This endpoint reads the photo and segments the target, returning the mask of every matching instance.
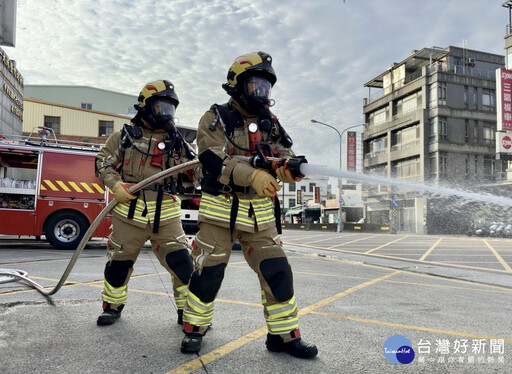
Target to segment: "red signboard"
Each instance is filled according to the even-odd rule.
[[[497,131],[512,131],[512,71],[500,68],[496,70],[497,100]]]
[[[356,170],[357,158],[356,159],[357,143],[357,132],[353,131],[348,131],[347,134],[347,171],[355,172]]]

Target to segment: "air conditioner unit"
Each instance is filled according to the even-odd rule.
[[[473,58],[467,58],[467,62],[468,66],[474,66],[475,64],[475,59]]]

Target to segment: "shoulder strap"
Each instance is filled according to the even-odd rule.
[[[216,104],[212,105],[211,109],[215,114],[219,116],[225,126],[226,133],[230,136],[232,136],[234,132],[234,128],[243,126],[243,119],[241,115],[237,112],[232,110],[232,109],[228,103],[220,105]]]

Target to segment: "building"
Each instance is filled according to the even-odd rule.
[[[23,120],[24,106],[23,102],[24,98],[24,78],[17,69],[15,61],[9,59],[8,55],[0,48],[0,65],[2,88],[0,96],[0,135],[4,136],[17,135],[21,135],[22,122]]]
[[[120,130],[125,123],[129,123],[131,117],[81,108],[49,102],[24,98],[25,112],[23,123],[23,134],[39,137],[38,133],[41,127],[45,127],[51,129],[52,133],[48,135],[50,141],[54,138],[61,140],[73,141],[85,143],[93,143],[104,144],[107,138],[112,132]]]
[[[305,204],[320,204],[328,198],[330,194],[330,185],[328,185],[328,177],[319,176],[314,179],[306,177],[300,181],[293,183],[283,183],[281,189],[278,193],[280,203],[282,208],[288,209]]]
[[[504,161],[496,159],[496,85],[495,70],[504,67],[504,56],[459,47],[449,46],[445,48],[433,47],[413,51],[411,55],[399,63],[395,63],[365,84],[369,89],[369,96],[363,100],[363,114],[367,125],[363,134],[363,169],[365,173],[408,182],[464,188],[493,184],[506,176]],[[392,188],[385,184],[365,184],[362,190],[367,223],[387,224],[399,231],[418,233],[466,233],[472,215],[462,214],[450,208],[448,199],[428,197],[417,191]]]
[[[134,106],[137,102],[137,95],[133,95],[87,86],[63,85],[26,85],[25,90],[25,97],[35,100],[61,104],[71,107],[74,107],[125,116],[132,118],[136,113]]]

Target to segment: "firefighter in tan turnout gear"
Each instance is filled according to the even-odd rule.
[[[119,203],[114,207],[112,220],[113,230],[108,240],[107,255],[109,259],[105,267],[104,288],[102,292],[103,310],[97,321],[97,325],[108,325],[113,323],[119,318],[127,300],[127,285],[140,250],[146,241],[150,239],[153,251],[160,262],[171,275],[176,305],[178,312],[178,323],[182,323],[183,308],[188,290],[188,282],[193,269],[193,264],[186,242],[186,238],[181,223],[180,199],[174,194],[182,188],[186,175],[179,174],[177,178],[171,177],[146,187],[134,195],[127,191],[130,186],[166,169],[194,158],[194,153],[174,126],[174,114],[179,101],[172,84],[167,79],[146,83],[141,92],[136,105],[137,115],[121,131],[113,133],[97,156],[95,165],[97,175],[105,186],[111,189]]]
[[[223,87],[231,97],[227,104],[213,106],[202,117],[198,127],[197,142],[203,177],[201,182],[202,194],[199,213],[199,231],[193,243],[193,256],[195,268],[189,283],[189,291],[184,311],[183,328],[185,335],[180,348],[183,353],[198,352],[204,335],[212,323],[215,299],[221,285],[234,241],[240,241],[245,259],[259,278],[264,315],[268,329],[266,344],[268,351],[279,352],[283,351],[300,358],[310,358],[317,355],[317,346],[302,341],[298,323],[298,310],[294,296],[292,271],[282,247],[276,223],[279,202],[276,194],[280,189],[278,182],[268,169],[258,167],[256,160],[262,161],[269,156],[285,162],[294,157],[291,149],[292,141],[268,108],[274,102],[270,98],[270,91],[276,80],[270,55],[261,51],[240,56],[233,63],[228,71],[227,80]],[[281,182],[290,183],[300,180],[284,166],[275,168],[274,173]]]

